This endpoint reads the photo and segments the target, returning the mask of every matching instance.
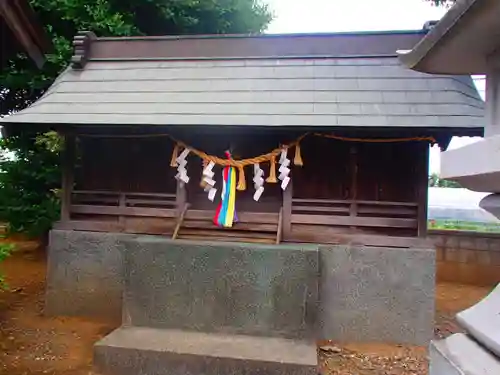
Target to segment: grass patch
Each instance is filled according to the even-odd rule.
[[[491,233],[500,233],[500,224],[494,223],[489,223],[473,222],[453,220],[440,220],[433,219],[428,221],[428,229],[435,230],[446,230],[465,231],[469,231]]]

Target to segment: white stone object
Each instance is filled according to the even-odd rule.
[[[459,333],[450,336],[443,340],[436,341],[432,341],[429,348],[430,362],[429,375],[496,375],[500,374],[500,360],[482,347],[475,341],[464,333]]]
[[[496,355],[500,357],[500,283],[496,288],[487,296],[475,305],[457,314],[456,317],[459,324],[475,339]]]

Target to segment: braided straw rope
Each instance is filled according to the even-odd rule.
[[[176,146],[176,153],[180,147],[185,148],[189,148],[192,153],[205,161],[213,161],[216,165],[223,166],[232,166],[240,169],[244,167],[258,163],[264,163],[276,158],[281,152],[283,148],[290,149],[294,148],[299,149],[301,140],[310,135],[343,141],[353,142],[376,143],[391,143],[417,141],[428,141],[432,143],[436,142],[435,138],[431,137],[386,138],[375,139],[365,138],[353,138],[337,136],[332,134],[312,133],[304,133],[294,141],[276,148],[269,152],[252,158],[238,160],[230,159],[224,159],[216,156],[210,155],[202,151],[189,146],[185,143],[176,139],[169,134],[155,134],[123,135],[119,136],[109,135],[88,135],[80,134],[79,137],[112,138],[138,138],[169,137]],[[299,166],[301,163],[301,158],[297,155],[296,159],[300,160]]]
[[[274,158],[280,154],[283,148],[290,149],[297,146],[309,133],[305,133],[299,137],[294,141],[290,143],[274,149],[268,153],[257,156],[256,157],[238,160],[230,159],[223,159],[219,157],[208,154],[204,152],[191,147],[181,141],[177,140],[173,137],[169,136],[171,140],[183,148],[189,148],[191,153],[192,153],[204,160],[211,161],[217,165],[224,166],[230,166],[240,168],[259,163],[263,163],[269,161],[274,157]]]
[[[353,142],[374,143],[394,143],[399,142],[422,141],[428,141],[434,143],[436,142],[435,138],[431,137],[419,137],[397,138],[390,138],[382,139],[384,138],[379,139],[375,138],[374,139],[354,138],[343,137],[329,134],[315,133],[314,132],[314,136],[343,141]]]

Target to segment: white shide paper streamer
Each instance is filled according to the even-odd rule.
[[[264,191],[264,172],[260,167],[259,163],[255,163],[257,164],[254,164],[254,177],[253,179],[255,191],[253,198],[255,201],[259,201],[260,198]]]
[[[291,171],[289,167],[291,163],[291,162],[287,157],[288,150],[287,148],[283,148],[281,152],[280,158],[279,161],[280,166],[278,171],[280,172],[278,178],[281,182],[281,186],[282,190],[286,190],[287,187],[290,181],[290,176],[289,178],[290,171]]]
[[[182,151],[182,153],[177,157],[176,161],[178,165],[177,170],[178,174],[174,177],[178,180],[183,184],[187,184],[189,182],[189,178],[187,174],[187,170],[186,168],[187,162],[186,158],[190,152],[190,150],[191,149],[187,148]]]
[[[210,161],[208,165],[204,168],[203,173],[203,180],[205,184],[204,192],[208,192],[208,200],[213,201],[215,197],[217,190],[218,189],[214,188],[216,181],[213,179],[214,175],[213,169],[215,165],[214,161]]]

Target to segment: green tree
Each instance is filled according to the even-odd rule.
[[[453,5],[456,1],[457,0],[427,0],[425,1],[429,1],[433,3],[437,6],[449,6]]]
[[[31,5],[37,14],[40,21],[45,27],[54,44],[54,52],[48,56],[48,60],[41,73],[24,54],[10,61],[6,68],[0,75],[1,86],[7,89],[0,93],[0,115],[5,114],[22,109],[42,95],[58,75],[66,66],[71,56],[73,36],[79,31],[84,30],[94,31],[98,36],[160,35],[243,33],[261,33],[273,18],[267,6],[256,0],[30,0]]]
[[[428,186],[430,187],[434,187],[455,188],[462,188],[462,186],[458,183],[457,182],[443,179],[441,179],[437,173],[432,173],[429,177],[429,182]]]
[[[72,39],[79,30],[90,30],[101,36],[162,35],[241,33],[261,33],[273,18],[267,6],[257,0],[29,0],[32,6],[53,42],[54,48],[42,70],[38,70],[26,56],[21,54],[9,61],[0,73],[0,115],[5,115],[23,109],[41,96],[67,65],[72,53]],[[59,158],[56,150],[41,139],[40,130],[23,127],[21,131],[0,142],[0,154],[12,156],[0,158],[0,221],[8,222],[12,231],[24,231],[34,235],[39,235],[47,231],[58,215],[58,200],[54,192],[60,185]]]

